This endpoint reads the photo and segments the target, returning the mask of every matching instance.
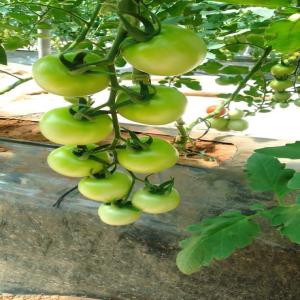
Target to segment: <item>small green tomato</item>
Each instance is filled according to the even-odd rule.
[[[233,110],[228,112],[229,118],[231,120],[237,120],[242,119],[244,115],[244,111],[239,109],[235,109]]]

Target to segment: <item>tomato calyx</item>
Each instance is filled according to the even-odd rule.
[[[108,60],[104,59],[100,60],[91,64],[86,64],[85,61],[86,56],[90,53],[95,53],[95,52],[82,49],[78,51],[72,60],[67,59],[65,55],[67,54],[66,52],[62,52],[58,57],[60,61],[64,66],[68,68],[71,73],[75,75],[78,74],[88,74],[99,73],[99,71],[92,70],[96,67],[98,67],[101,63],[106,64]]]
[[[71,106],[69,109],[70,114],[77,120],[87,120],[91,121],[93,118],[102,114],[106,114],[109,112],[107,111],[96,108],[91,107],[94,103],[90,98],[78,97],[77,103]]]
[[[126,44],[131,43],[148,41],[149,40],[156,35],[160,33],[161,27],[160,22],[156,15],[150,11],[146,5],[142,1],[128,0],[121,0],[118,6],[118,15],[124,27],[132,39],[129,39],[125,41]],[[144,30],[140,29],[140,23],[144,28]],[[135,22],[130,22],[133,18]]]
[[[137,151],[141,151],[149,148],[153,141],[153,138],[150,136],[145,134],[146,138],[139,138],[134,132],[129,130],[125,128],[121,128],[130,135],[130,138],[126,139],[124,145],[119,145],[118,148],[124,148],[128,147],[132,149]]]
[[[160,184],[152,184],[149,180],[149,178],[152,174],[146,177],[144,181],[145,183],[145,187],[150,193],[155,194],[161,195],[170,193],[172,190],[174,186],[174,177],[172,177],[167,181],[164,182]]]

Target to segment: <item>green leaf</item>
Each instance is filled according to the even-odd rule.
[[[249,72],[249,68],[245,66],[227,66],[219,71],[221,72],[219,73],[226,74],[247,74]]]
[[[199,81],[196,80],[192,78],[181,78],[176,81],[182,85],[184,85],[189,88],[195,90],[201,90],[202,88],[199,82]]]
[[[210,74],[217,74],[219,70],[224,66],[218,62],[214,60],[211,60],[207,62],[199,67],[198,69],[202,70],[207,73]]]
[[[249,184],[253,190],[263,192],[269,191],[274,193],[281,198],[285,196],[290,190],[287,186],[288,181],[293,177],[295,171],[291,169],[285,169],[285,164],[280,163],[279,159],[263,154],[255,153],[247,160],[246,169],[247,176],[249,181]]]
[[[7,56],[5,50],[1,44],[0,45],[0,64],[7,65]]]
[[[284,53],[290,53],[296,51],[300,48],[300,38],[299,40],[300,32],[300,20],[297,21],[281,20],[280,21],[272,22],[269,26],[266,31],[266,36],[268,39],[268,44],[278,51]]]
[[[226,85],[233,84],[235,85],[239,83],[243,78],[239,75],[237,76],[221,76],[215,80],[216,82],[217,83],[221,85]]]
[[[293,189],[300,189],[300,173],[295,173],[293,177],[289,180],[288,184],[288,188]]]
[[[299,244],[300,244],[300,207],[299,203],[294,205],[288,206],[281,206],[273,208],[270,212],[271,214],[270,213],[271,222],[273,226],[279,226],[281,234],[282,234],[287,237],[293,242]]]
[[[178,268],[185,274],[191,274],[200,270],[201,267],[208,266],[214,260],[221,260],[227,258],[236,250],[248,246],[260,232],[260,227],[246,216],[243,215],[239,212],[234,212],[232,213],[225,213],[219,216],[206,219],[199,224],[192,225],[188,228],[194,235],[184,240],[180,244],[182,250],[178,253],[176,261]]]
[[[240,5],[255,6],[273,8],[275,8],[283,6],[289,6],[291,2],[290,0],[215,0],[218,2],[223,2],[227,3]]]
[[[285,158],[296,159],[300,159],[300,141],[296,141],[295,143],[287,144],[284,146],[273,147],[269,147],[258,149],[255,150],[255,152],[264,154],[272,156],[279,158]]]

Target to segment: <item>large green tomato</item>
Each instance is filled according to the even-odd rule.
[[[126,196],[131,187],[132,183],[132,178],[128,175],[118,171],[117,171],[107,177],[103,178],[94,178],[88,177],[81,179],[78,185],[78,189],[81,194],[86,197],[92,200],[106,202],[110,202],[122,199],[125,195]]]
[[[90,159],[85,159],[81,157],[76,156],[73,152],[77,146],[67,145],[61,147],[54,150],[48,155],[47,162],[51,169],[60,174],[65,176],[72,177],[84,177],[88,176],[92,173],[95,174],[103,169],[103,163]],[[99,152],[93,155],[97,156],[96,157],[109,163],[111,160],[109,154],[106,152]],[[98,146],[96,145],[87,145],[88,149],[92,149]]]
[[[281,81],[277,80],[272,80],[270,83],[270,87],[275,91],[281,92],[282,91],[286,90],[286,89],[291,87],[293,86],[293,82],[289,80],[285,80]]]
[[[184,113],[187,102],[185,95],[184,95],[176,89],[174,88],[163,86],[155,86],[156,93],[149,99],[138,102],[133,102],[125,106],[119,108],[118,111],[119,114],[129,120],[144,124],[153,125],[162,125],[170,123],[176,121]],[[127,93],[121,92],[117,98],[117,104],[121,104],[125,101],[131,100]],[[133,90],[139,90],[136,86]]]
[[[102,222],[103,222],[109,225],[115,226],[119,226],[128,225],[133,223],[139,219],[141,215],[141,211],[134,207],[130,205],[120,207],[114,204],[104,204],[99,207],[98,214]]]
[[[123,149],[119,149],[117,152],[117,157],[119,162],[121,166],[133,172],[144,174],[157,173],[162,171],[175,165],[178,159],[178,153],[176,149],[171,145],[167,142],[161,139],[157,138],[153,138],[153,143],[147,147],[149,148],[142,150],[135,150],[128,146]],[[149,138],[143,138],[140,140],[144,140]]]
[[[78,73],[72,73],[60,60],[58,55],[48,55],[41,58],[34,63],[32,71],[33,73],[33,77],[38,85],[45,90],[51,93],[63,96],[71,97],[74,96],[82,96],[94,94],[105,89],[109,83],[109,77],[105,68],[103,67],[96,67],[92,72]],[[84,60],[85,63],[89,63],[99,61],[100,57],[93,53],[88,53]],[[75,55],[74,53],[65,54],[66,59],[72,61],[72,59]]]
[[[153,214],[157,214],[164,213],[170,211],[174,209],[179,205],[180,201],[180,196],[176,189],[172,188],[171,192],[163,194],[158,194],[152,193],[146,188],[142,188],[135,192],[132,198],[132,204],[136,207],[144,212]]]
[[[69,111],[69,107],[64,107],[51,110],[44,114],[39,124],[40,129],[42,134],[49,140],[55,143],[69,145],[84,145],[98,142],[105,139],[113,130],[113,125],[110,117],[106,115],[100,115],[96,116],[91,120],[79,120],[75,119]]]
[[[199,65],[204,59],[206,55],[206,45],[200,36],[194,32],[178,26],[172,25],[162,25],[161,32],[150,40],[145,42],[131,43],[123,47],[122,52],[123,57],[135,68],[150,74],[166,76],[179,75],[189,72]]]

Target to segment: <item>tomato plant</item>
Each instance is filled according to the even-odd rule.
[[[248,118],[258,113],[270,112],[278,102],[282,109],[292,104],[299,106],[300,84],[299,1],[280,0],[268,1],[264,0],[144,1],[132,0],[108,1],[63,1],[39,2],[2,0],[0,10],[0,63],[7,64],[6,50],[11,50],[32,45],[32,36],[37,28],[54,31],[52,44],[57,53],[40,58],[33,66],[33,76],[37,84],[47,92],[63,96],[71,107],[57,108],[46,113],[40,121],[41,132],[51,141],[63,145],[49,154],[48,161],[50,168],[62,175],[81,178],[77,188],[86,198],[107,203],[99,207],[99,218],[109,225],[126,225],[134,223],[144,213],[164,213],[176,208],[181,200],[172,180],[155,185],[149,182],[148,177],[139,177],[134,173],[145,174],[158,173],[174,166],[180,154],[186,155],[188,142],[196,142],[191,136],[192,131],[199,123],[220,131],[242,131],[248,129]],[[193,236],[180,244],[183,248],[177,256],[177,265],[182,272],[190,274],[209,264],[215,259],[224,259],[237,249],[245,247],[259,234],[259,225],[253,220],[254,216],[269,218],[272,224],[293,242],[299,243],[299,199],[293,204],[283,202],[288,191],[299,189],[299,174],[281,164],[276,158],[299,159],[299,142],[282,148],[260,150],[247,162],[247,172],[252,188],[257,191],[274,192],[278,199],[278,206],[269,208],[261,207],[251,208],[246,214],[242,211],[232,211],[210,218],[190,227]],[[188,125],[181,119],[186,106],[186,98],[177,88],[185,87],[195,90],[202,90],[198,77],[202,73],[215,76],[220,90],[220,104],[208,107],[205,115],[199,116]],[[128,119],[142,124],[163,125],[175,121],[178,132],[173,146],[164,140],[147,136],[139,137],[136,133],[119,127],[118,114]],[[94,94],[109,87],[109,98],[97,107],[93,100]],[[0,95],[30,80],[13,75],[16,80],[12,85],[0,91]],[[112,141],[107,144],[94,145],[112,134]],[[127,62],[133,67],[130,75],[122,69]],[[232,85],[235,90],[225,93],[221,88],[226,85]],[[246,63],[236,59],[246,53],[250,57]],[[131,78],[133,84],[123,85],[123,78]],[[136,181],[143,183],[144,187],[134,191]],[[158,80],[160,85],[151,83],[157,78],[149,75],[162,75]],[[240,108],[232,109],[234,101],[241,104]],[[121,166],[125,169],[122,173],[117,168]]]

